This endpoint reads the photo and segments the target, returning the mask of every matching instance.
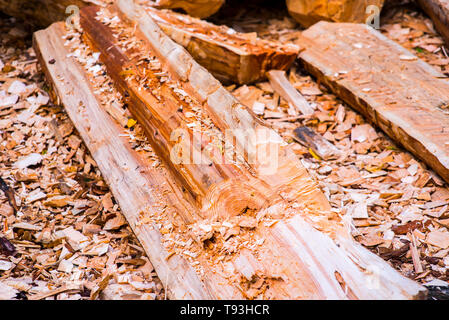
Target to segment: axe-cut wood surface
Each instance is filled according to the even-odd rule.
[[[210,16],[218,11],[225,2],[225,0],[156,0],[154,5],[160,8],[177,9],[182,9],[188,14],[195,17],[201,18],[205,18]]]
[[[125,132],[106,112],[98,96],[92,92],[91,80],[73,57],[69,57],[70,51],[64,46],[66,31],[63,23],[55,23],[48,28],[35,33],[33,41],[38,58],[49,82],[53,89],[53,100],[62,104],[95,160],[129,224],[138,238],[167,291],[168,297],[172,299],[210,299],[217,298],[209,288],[210,278],[216,276],[211,272],[200,278],[190,264],[183,258],[169,251],[163,244],[161,231],[152,223],[141,223],[143,213],[164,217],[168,211],[172,217],[177,215],[188,221],[192,221],[192,216],[195,216],[196,209],[184,198],[182,190],[173,183],[173,178],[167,170],[161,167],[154,167],[135,152],[123,137]],[[235,292],[228,293],[229,287],[223,284],[220,289],[214,288],[215,293],[228,298],[240,296]],[[215,283],[225,280],[213,279]]]
[[[300,40],[306,49],[300,53],[299,58],[304,67],[322,83],[326,85],[342,99],[380,128],[393,139],[426,163],[449,183],[449,82],[448,78],[426,63],[420,60],[410,52],[370,27],[362,24],[353,24],[320,22],[303,32],[304,38]]]
[[[116,7],[104,11],[94,7],[82,9],[81,21],[87,40],[94,49],[101,52],[100,56],[117,87],[124,95],[131,111],[145,129],[156,151],[173,174],[178,176],[177,183],[192,195],[200,213],[195,222],[184,227],[193,230],[202,229],[196,236],[196,242],[202,246],[196,261],[207,270],[213,267],[215,273],[221,275],[246,298],[305,299],[416,299],[425,296],[425,288],[402,276],[381,259],[359,245],[351,238],[337,215],[331,212],[328,202],[299,160],[282,142],[277,134],[260,121],[187,53],[185,49],[175,43],[163,33],[151,17],[130,1],[119,0]],[[219,153],[207,152],[210,141],[201,139],[200,150],[207,156],[205,163],[175,163],[171,153],[174,144],[168,139],[169,131],[177,127],[183,128],[186,137],[194,136],[196,128],[219,135],[229,129],[233,129],[236,155],[232,163],[223,163]],[[278,147],[276,157],[252,160],[250,149],[261,150],[268,146]],[[213,283],[209,286],[216,297],[223,298],[223,291],[217,291],[221,283]],[[254,131],[269,134],[258,140]],[[279,164],[274,169],[269,166],[274,159]],[[112,18],[118,14],[120,22]],[[244,143],[250,138],[251,144]]]
[[[449,46],[449,0],[418,0],[418,2],[424,11],[430,16],[433,21],[436,28],[445,40],[447,46]]]
[[[148,6],[146,10],[163,31],[176,42],[186,48],[196,61],[207,69],[218,79],[223,82],[244,84],[266,79],[266,71],[273,69],[286,70],[290,67],[296,58],[299,51],[297,46],[290,44],[286,45],[273,41],[262,40],[254,34],[239,33],[225,26],[218,26],[211,23],[167,10],[158,10]]]

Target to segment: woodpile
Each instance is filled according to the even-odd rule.
[[[150,16],[128,1],[120,0],[114,8],[87,7],[81,11],[81,24],[87,42],[93,50],[98,50],[102,61],[133,115],[142,126],[154,150],[166,168],[165,180],[182,200],[164,203],[164,213],[157,214],[157,194],[164,194],[162,184],[141,175],[138,156],[126,151],[126,146],[116,148],[112,139],[118,132],[91,132],[96,123],[108,123],[89,86],[77,85],[83,81],[83,73],[63,46],[64,30],[59,23],[35,35],[35,47],[58,96],[72,109],[71,117],[108,180],[133,229],[142,242],[150,243],[164,239],[161,249],[152,248],[147,251],[171,298],[292,298],[296,299],[355,298],[367,299],[390,298],[423,298],[423,288],[399,274],[378,257],[354,242],[348,234],[344,223],[331,209],[327,201],[297,157],[275,132],[257,118],[189,55],[187,51],[167,37]],[[202,161],[182,161],[189,150]],[[129,181],[129,189],[119,190],[123,181]],[[233,142],[227,141],[226,130],[231,130]],[[172,274],[173,281],[164,280],[164,274]],[[122,170],[123,163],[127,163],[128,170]],[[84,119],[93,119],[91,125]],[[278,252],[281,246],[286,252]],[[376,285],[365,287],[374,281]]]
[[[111,191],[108,198],[89,195],[89,199],[102,202],[104,212],[89,222],[48,231],[66,246],[58,253],[57,270],[68,275],[78,269],[78,255],[95,256],[107,266],[88,286],[90,299],[127,297],[127,290],[140,299],[160,298],[162,284],[169,299],[424,299],[428,292],[419,282],[436,278],[449,279],[449,190],[449,153],[448,134],[449,83],[445,63],[449,57],[430,24],[405,15],[398,21],[383,25],[381,33],[365,24],[373,6],[380,10],[384,1],[286,1],[290,14],[308,29],[302,31],[294,30],[293,18],[271,19],[262,33],[244,33],[195,18],[211,16],[225,1],[159,1],[149,6],[147,1],[117,0],[112,6],[101,0],[94,6],[83,1],[78,24],[57,22],[33,35],[33,46],[39,63],[51,87],[49,92],[52,103],[63,106],[79,136],[62,137],[55,122],[49,122],[56,140],[70,147],[58,152],[80,161],[86,173],[98,167]],[[15,69],[16,64],[0,62],[0,100],[0,113],[10,115],[26,90],[29,101],[43,100],[16,118],[21,122],[45,121],[34,113],[51,102],[19,81],[1,77]],[[125,261],[110,240],[129,235],[108,233],[128,225],[141,245],[132,247],[148,256],[148,264],[129,258],[136,264],[143,264],[160,278],[159,289],[139,275],[120,275],[114,262]],[[39,220],[36,225],[21,222],[14,225],[29,242],[16,241],[17,231],[0,238],[0,266],[9,272],[18,264],[15,244],[25,244],[37,249],[32,233],[43,231]],[[0,223],[6,224],[31,202],[19,200],[14,180],[0,178]],[[49,197],[38,188],[32,195],[40,206],[63,211],[83,194],[72,195],[61,182]],[[48,165],[46,151],[25,152],[10,165],[16,181],[26,181],[19,174],[35,166]],[[86,283],[68,281],[55,289],[36,292],[29,299],[45,299],[60,295],[85,294]],[[422,4],[444,36],[446,16],[439,0]],[[27,11],[20,12],[21,5],[0,2],[0,8],[9,8],[13,14],[37,18]],[[0,120],[1,134],[9,139],[14,121]],[[8,282],[0,281],[0,297],[17,294]],[[43,20],[44,25],[62,17],[60,7]],[[238,14],[252,30],[258,19]],[[154,8],[164,7],[185,10],[189,15]],[[405,48],[384,35],[401,42],[406,38],[412,43]],[[441,71],[421,60],[428,55]],[[420,162],[395,146],[394,142],[411,152]],[[91,153],[88,157],[77,151],[81,145]],[[7,141],[0,148],[17,149]],[[71,218],[74,214],[67,209],[63,215]],[[369,123],[381,129],[386,135],[376,131]],[[21,34],[17,28],[7,34]]]
[[[308,27],[317,22],[322,20],[336,22],[350,22],[365,23],[369,17],[375,14],[379,15],[385,0],[339,0],[335,1],[327,0],[286,0],[286,4],[290,15],[302,25]]]
[[[436,28],[445,40],[447,45],[449,45],[449,2],[445,0],[418,0],[418,2],[423,9],[432,19],[434,23]]]

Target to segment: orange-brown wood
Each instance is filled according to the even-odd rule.
[[[230,128],[244,131],[234,136],[236,153],[240,159],[217,175],[217,182],[209,185],[191,178],[203,170],[199,165],[179,166],[167,155],[171,146],[168,142],[163,141],[156,151],[175,175],[182,176],[176,182],[192,192],[192,186],[201,186],[206,191],[199,208],[204,217],[184,226],[201,248],[195,262],[227,279],[226,284],[238,289],[245,298],[306,299],[372,299],[387,298],[410,299],[422,298],[426,292],[421,286],[403,277],[381,259],[354,242],[348,235],[341,219],[330,210],[330,205],[297,157],[280,141],[257,141],[253,143],[258,150],[267,145],[278,145],[278,157],[269,159],[279,161],[274,171],[270,171],[261,159],[252,163],[248,155],[243,156],[241,152],[249,151],[249,146],[242,143],[250,131],[255,129],[276,134],[242,105],[182,48],[167,37],[150,17],[131,2],[119,0],[116,7],[98,12],[93,9],[83,9],[81,23],[92,47],[99,50],[109,74],[113,77],[118,88],[128,99],[129,110],[138,116],[138,109],[150,110],[137,117],[143,127],[170,127],[167,122],[178,110],[159,107],[157,103],[183,90],[193,106],[190,112],[194,113],[197,102],[204,112],[202,120],[212,129],[219,129],[217,134]],[[221,290],[216,291],[220,284],[212,281],[211,288],[217,298],[226,297]],[[189,118],[185,115],[176,124],[191,129]],[[211,157],[213,168],[224,168],[217,157]],[[98,24],[106,26],[114,36],[106,36]],[[153,117],[167,120],[156,123],[148,121]],[[160,63],[160,71],[152,70],[153,63]],[[169,84],[167,91],[160,90],[164,84]],[[373,287],[365,285],[375,279]],[[155,80],[147,85],[145,78]],[[121,21],[111,22],[118,15]],[[173,233],[177,237],[186,233]],[[152,136],[149,140],[156,146]],[[127,58],[117,60],[120,55]],[[147,136],[153,132],[147,129]]]

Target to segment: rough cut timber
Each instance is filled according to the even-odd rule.
[[[205,21],[167,10],[157,10],[148,6],[147,11],[163,31],[176,42],[186,48],[196,61],[207,69],[218,79],[223,82],[245,84],[262,80],[266,78],[265,72],[272,69],[286,70],[291,66],[297,56],[299,49],[296,45],[285,45],[272,41],[268,41],[257,38],[254,34],[239,33],[225,26],[218,26]]]
[[[449,46],[449,0],[418,0],[418,2],[425,12],[430,16],[434,23],[436,28],[440,33],[445,40],[447,46]]]
[[[47,29],[36,32],[34,36],[34,47],[46,75],[54,90],[54,101],[60,101],[86,144],[103,174],[129,224],[140,241],[165,287],[171,299],[208,299],[215,298],[208,289],[208,279],[201,280],[186,260],[177,255],[172,255],[162,246],[160,230],[149,224],[139,224],[141,212],[152,212],[158,216],[168,210],[183,216],[190,212],[195,215],[195,209],[184,198],[181,191],[171,183],[172,179],[166,170],[155,168],[144,162],[140,157],[121,136],[125,132],[108,115],[99,102],[82,67],[72,57],[68,57],[70,52],[64,45],[65,41],[62,37],[66,34],[63,23],[55,23]],[[193,219],[188,215],[187,220]],[[224,292],[227,286],[223,286]]]
[[[308,27],[319,21],[323,20],[335,22],[355,22],[364,23],[369,16],[376,13],[376,11],[367,10],[368,6],[372,5],[377,6],[378,10],[377,13],[379,14],[383,6],[384,0],[286,0],[287,7],[289,12],[292,17],[305,27]]]
[[[218,11],[225,2],[225,0],[156,0],[155,6],[159,8],[172,9],[181,9],[191,16],[201,18],[205,18],[210,16]]]
[[[148,15],[128,1],[117,1],[122,22],[116,24],[110,23],[117,12],[108,13],[97,8],[85,8],[81,14],[81,24],[92,47],[101,52],[101,58],[119,90],[126,96],[130,109],[145,129],[156,150],[174,174],[178,174],[178,182],[193,195],[203,217],[194,224],[204,227],[217,224],[224,226],[237,220],[240,231],[234,229],[230,236],[233,250],[224,255],[220,253],[220,234],[214,232],[214,245],[206,241],[212,236],[201,233],[197,241],[204,244],[200,257],[218,274],[222,274],[248,298],[301,299],[380,299],[384,298],[413,299],[425,297],[425,289],[414,282],[401,276],[384,261],[359,245],[348,235],[337,215],[331,212],[329,204],[296,156],[279,141],[277,134],[259,121],[225,89],[180,46],[171,41]],[[167,131],[175,124],[185,129],[186,136],[193,135],[194,124],[187,114],[204,109],[208,112],[201,121],[211,130],[216,126],[222,131],[234,129],[235,149],[245,155],[242,162],[221,163],[219,157],[208,157],[206,164],[197,163],[189,164],[173,162],[173,158],[167,158],[171,143],[166,139]],[[250,161],[250,147],[255,147],[258,151],[267,146],[277,145],[279,153],[269,161],[277,160],[279,165],[273,171],[264,160]],[[194,179],[204,170],[203,165],[209,165],[212,181],[203,175],[203,180]],[[255,140],[253,132],[271,133],[268,139]],[[237,242],[245,236],[252,245]],[[226,238],[222,248],[230,248]],[[253,139],[249,145],[244,143],[248,137]],[[204,141],[204,149],[209,145]]]
[[[302,33],[304,37],[301,41],[307,49],[300,54],[300,60],[306,69],[351,106],[380,128],[388,135],[425,162],[449,183],[449,82],[447,77],[419,59],[403,47],[388,39],[372,28],[362,24],[336,24],[320,22]]]

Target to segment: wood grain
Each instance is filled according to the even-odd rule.
[[[300,61],[305,68],[321,82],[329,87],[333,92],[385,132],[389,136],[425,162],[449,183],[449,82],[447,78],[431,66],[420,60],[416,56],[370,27],[362,24],[335,24],[320,22],[303,32],[304,37],[301,41],[306,49],[299,56]]]
[[[419,4],[426,13],[430,16],[434,23],[435,27],[439,32],[444,39],[448,47],[449,45],[449,0],[418,0]]]

